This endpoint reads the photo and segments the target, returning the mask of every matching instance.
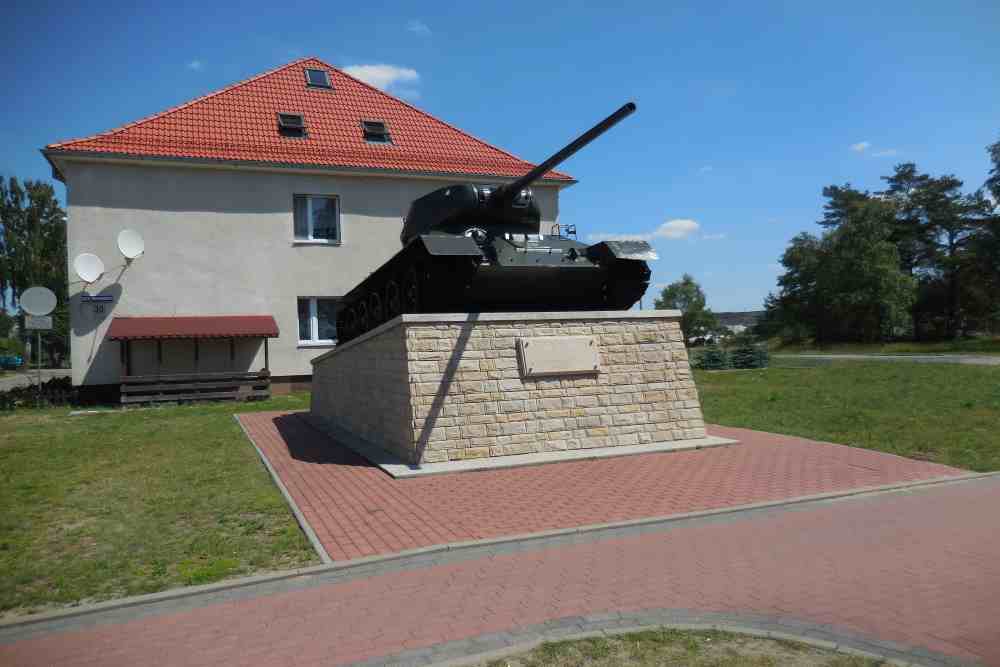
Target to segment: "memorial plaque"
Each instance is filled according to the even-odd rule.
[[[518,338],[517,345],[522,377],[529,377],[561,375],[595,374],[599,372],[600,361],[597,340],[592,336],[552,336],[548,337]]]

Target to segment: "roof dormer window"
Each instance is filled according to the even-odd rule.
[[[306,68],[305,72],[307,87],[326,88],[332,88],[327,71],[320,69],[316,69]]]
[[[278,113],[278,126],[279,134],[286,137],[291,137],[302,138],[306,137],[306,128],[303,114],[297,113]]]
[[[393,143],[386,125],[383,121],[367,121],[362,121],[363,136],[366,141],[372,143]]]

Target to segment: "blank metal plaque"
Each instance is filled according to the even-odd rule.
[[[552,336],[548,337],[518,338],[517,343],[522,376],[529,377],[577,374],[595,374],[599,372],[599,357],[597,341],[593,336]]]

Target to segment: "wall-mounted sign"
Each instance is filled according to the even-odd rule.
[[[85,294],[80,296],[81,302],[88,303],[110,303],[114,301],[113,295],[107,294],[89,295]]]
[[[25,315],[25,327],[29,330],[51,330],[53,327],[53,320],[52,316],[43,316]]]
[[[543,376],[584,374],[598,374],[600,370],[600,360],[597,342],[594,336],[553,336],[547,337],[517,338],[517,346],[522,376],[528,378]]]

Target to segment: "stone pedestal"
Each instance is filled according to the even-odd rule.
[[[312,416],[337,431],[386,451],[409,465],[527,454],[691,441],[705,438],[704,424],[679,325],[679,311],[614,311],[610,312],[572,312],[403,315],[313,360]]]

